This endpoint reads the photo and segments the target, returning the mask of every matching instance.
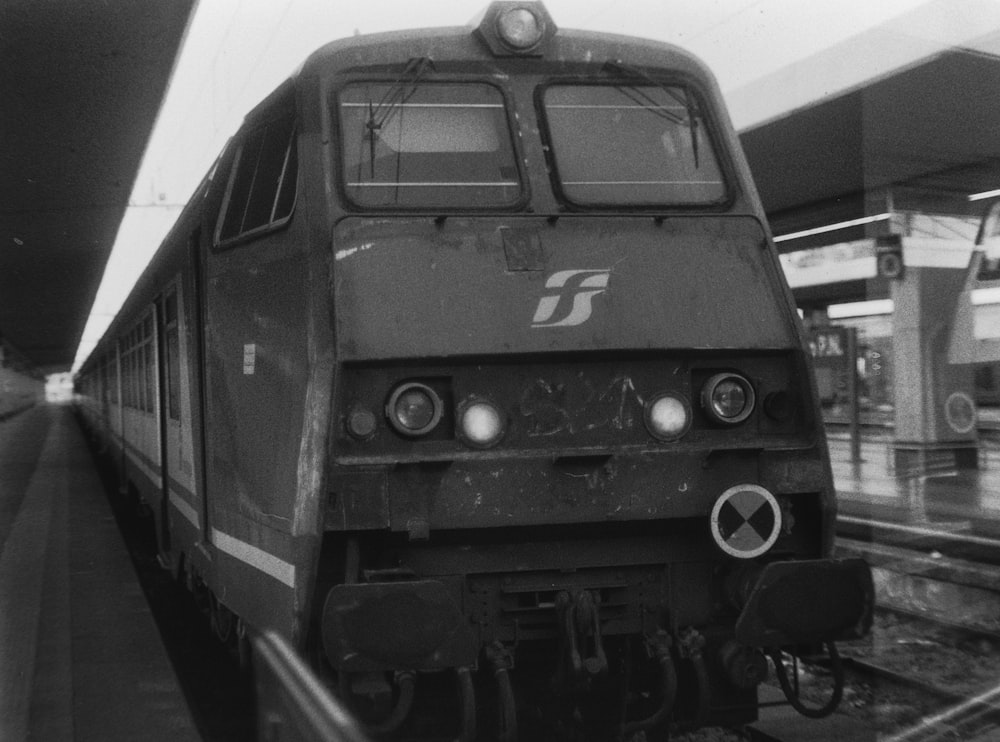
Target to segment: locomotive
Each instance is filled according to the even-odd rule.
[[[842,686],[834,642],[864,635],[871,623],[874,590],[864,562],[832,558],[836,500],[808,355],[760,202],[714,79],[700,61],[672,44],[558,28],[541,3],[494,1],[470,26],[358,36],[327,44],[245,118],[77,376],[78,401],[86,425],[108,450],[126,490],[151,509],[161,563],[205,597],[219,637],[244,646],[247,633],[274,629],[294,643],[373,734],[411,738],[621,737],[686,726],[742,724],[757,718],[757,691],[772,663],[792,703],[811,716],[830,712]],[[798,698],[786,680],[782,658],[826,650],[836,671],[830,700],[817,709]]]

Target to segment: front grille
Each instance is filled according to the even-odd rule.
[[[513,589],[502,589],[500,593],[501,614],[504,620],[516,622],[523,636],[530,637],[541,634],[550,635],[555,632],[558,615],[556,606],[557,596],[562,590],[549,587],[538,588],[527,586]],[[583,588],[590,591],[597,599],[602,626],[611,622],[620,621],[628,616],[628,587],[623,584],[598,586],[590,585]],[[572,596],[579,589],[566,591]]]
[[[658,584],[663,575],[662,568],[631,568],[627,570],[598,570],[567,573],[540,573],[505,575],[479,575],[468,578],[468,592],[474,620],[491,636],[507,641],[554,638],[558,635],[557,599],[561,592],[566,592],[572,599],[582,591],[590,591],[598,604],[602,635],[634,633],[641,631],[643,614],[653,607],[661,593]]]

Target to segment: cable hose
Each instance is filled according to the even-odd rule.
[[[501,712],[500,723],[501,727],[498,733],[498,742],[516,742],[518,735],[516,704],[511,682],[507,669],[501,668],[494,673],[498,686],[498,695]]]
[[[777,678],[787,700],[796,711],[805,717],[815,719],[823,718],[831,714],[838,706],[842,698],[845,682],[844,671],[839,654],[833,642],[826,642],[825,645],[831,661],[831,671],[833,675],[834,683],[832,695],[825,705],[818,708],[812,708],[804,705],[800,699],[797,692],[793,690],[783,663],[780,649],[775,648],[767,651],[774,664]]]
[[[477,718],[477,712],[475,696],[475,691],[470,669],[466,667],[456,667],[460,706],[460,722],[461,726],[457,742],[473,742],[476,736]]]
[[[663,690],[661,706],[650,716],[643,719],[627,723],[623,729],[623,738],[627,738],[640,731],[648,730],[664,721],[672,710],[676,697],[678,683],[676,669],[669,653],[665,653],[660,657],[661,681]]]
[[[399,680],[399,696],[392,710],[386,718],[376,723],[365,723],[364,725],[367,731],[374,735],[383,735],[394,731],[400,727],[406,719],[411,711],[415,694],[415,677],[408,673],[402,675]]]
[[[698,726],[703,725],[708,716],[709,701],[711,694],[709,674],[703,655],[700,652],[692,657],[698,688],[698,703],[696,717],[696,722]]]

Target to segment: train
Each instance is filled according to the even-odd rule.
[[[0,335],[0,422],[12,417],[28,409],[45,400],[46,384],[45,376],[10,343]]]
[[[742,725],[757,718],[759,686],[772,671],[797,709],[817,717],[835,708],[844,684],[835,643],[865,635],[872,622],[873,580],[862,560],[834,558],[835,491],[803,333],[759,199],[717,85],[704,63],[674,45],[617,35],[561,29],[540,2],[494,2],[466,26],[354,36],[325,45],[251,112],[214,164],[77,376],[77,404],[86,428],[107,451],[126,494],[150,510],[161,564],[202,597],[218,636],[241,647],[254,632],[273,631],[288,639],[373,736],[406,739],[615,739],[709,725]],[[798,696],[785,671],[787,658],[828,653],[834,669],[829,699],[813,705]]]

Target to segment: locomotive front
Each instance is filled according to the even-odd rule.
[[[611,737],[668,724],[737,724],[756,718],[756,688],[769,671],[765,653],[805,651],[864,633],[871,621],[872,581],[863,562],[831,560],[835,503],[827,455],[795,313],[738,144],[711,77],[695,59],[666,44],[559,30],[540,4],[509,2],[492,4],[478,25],[468,29],[354,39],[334,45],[311,61],[324,88],[324,140],[329,143],[325,193],[332,210],[331,284],[336,363],[329,483],[316,618],[322,653],[348,702],[376,732],[418,735],[447,716],[464,739],[491,728],[503,740],[535,727]]]

